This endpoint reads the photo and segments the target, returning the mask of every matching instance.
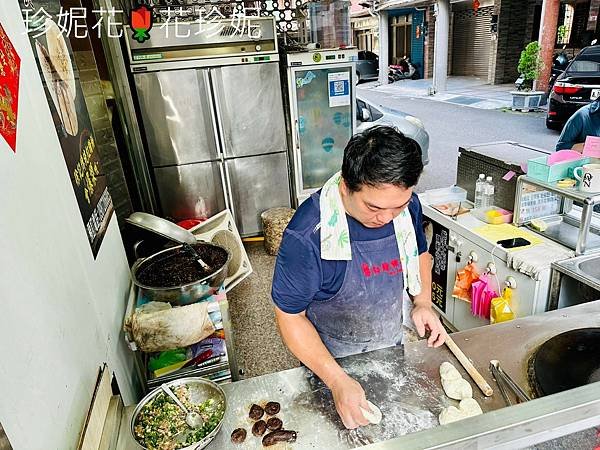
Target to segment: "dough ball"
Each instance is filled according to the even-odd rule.
[[[253,404],[250,409],[249,414],[249,418],[253,420],[259,420],[263,416],[264,412],[263,408],[257,404]]]
[[[247,433],[245,429],[241,428],[237,428],[232,432],[231,437],[231,441],[234,443],[238,444],[243,442],[246,438]]]
[[[270,401],[265,406],[264,410],[268,415],[272,416],[278,414],[280,410],[280,405],[278,402],[274,402]]]
[[[453,399],[460,400],[471,398],[473,393],[472,388],[469,382],[462,378],[446,380],[447,379],[442,378],[442,386],[447,396]]]
[[[461,400],[459,404],[459,409],[468,417],[470,417],[483,414],[483,412],[476,400],[472,398],[466,398]]]
[[[458,379],[462,378],[461,374],[460,373],[451,363],[447,362],[443,362],[440,366],[439,370],[440,372],[440,376],[442,380],[445,379],[449,380],[454,379]]]
[[[266,425],[267,423],[267,428],[272,431],[276,431],[281,429],[283,428],[283,424],[282,420],[276,417],[272,417],[267,420]]]
[[[439,416],[439,421],[441,425],[447,424],[461,420],[465,418],[464,414],[457,408],[454,406],[450,406],[443,409]]]
[[[252,434],[257,437],[261,436],[265,433],[267,429],[267,425],[265,421],[263,420],[257,420],[259,421],[255,422],[252,428]]]
[[[445,408],[442,411],[439,417],[439,421],[441,425],[447,424],[471,417],[479,415],[483,413],[478,403],[472,398],[467,398],[460,401],[459,408],[452,406]]]
[[[366,410],[361,407],[361,413],[362,411],[364,417],[372,424],[378,424],[381,422],[382,418],[382,414],[379,408],[369,401],[367,399],[367,402],[371,411]]]

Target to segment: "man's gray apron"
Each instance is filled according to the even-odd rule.
[[[306,315],[315,327],[325,345],[335,358],[401,344],[402,332],[402,301],[404,285],[399,253],[395,236],[391,236],[373,241],[351,241],[352,260],[347,263],[344,280],[340,289],[331,299],[319,301],[313,301],[306,310]]]

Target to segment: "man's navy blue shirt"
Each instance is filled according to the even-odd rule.
[[[272,297],[276,305],[284,312],[294,314],[304,311],[312,301],[327,300],[339,291],[344,279],[347,262],[320,259],[320,221],[319,192],[301,204],[285,231],[276,262],[272,287]],[[382,239],[394,234],[394,227],[392,222],[378,228],[369,228],[347,215],[349,231],[351,241],[366,241]],[[427,244],[422,223],[422,208],[417,195],[413,193],[408,207],[415,229],[419,254],[427,252]],[[385,261],[375,270],[384,270],[400,264],[397,260]],[[375,268],[364,268],[369,271]]]

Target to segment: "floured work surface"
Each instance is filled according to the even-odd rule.
[[[409,433],[433,427],[438,425],[437,417],[442,409],[450,403],[443,393],[439,380],[429,378],[424,372],[405,360],[404,353],[401,347],[395,347],[339,359],[341,366],[362,385],[366,392],[367,398],[380,408],[383,418],[380,424],[362,427],[357,430],[346,430],[337,414],[330,390],[306,368],[292,369],[223,386],[228,403],[222,431],[208,448],[213,449],[225,448],[248,449],[261,448],[260,440],[251,434],[252,421],[247,417],[250,404],[277,400],[281,405],[281,412],[277,415],[283,422],[283,428],[298,431],[297,442],[286,445],[292,449],[339,448],[353,448],[375,442],[380,442]],[[231,431],[240,427],[245,428],[249,433],[244,443],[236,445],[230,442]],[[276,448],[286,448],[285,444],[281,445]]]
[[[439,365],[446,360],[453,363],[463,377],[471,383],[474,398],[486,413],[506,406],[489,371],[489,360],[498,358],[502,367],[527,393],[531,394],[527,379],[528,361],[537,348],[548,339],[567,330],[586,327],[600,327],[600,301],[453,334],[453,339],[496,392],[487,399],[445,346],[435,349],[427,348],[425,340],[407,344],[404,349],[396,347],[352,356],[339,360],[341,365],[364,386],[368,399],[378,406],[384,415],[379,425],[369,425],[353,431],[346,430],[337,415],[330,391],[305,368],[297,368],[223,385],[227,400],[227,406],[222,429],[207,449],[262,449],[260,439],[251,434],[253,421],[247,416],[251,405],[275,401],[281,403],[281,410],[277,415],[283,422],[283,428],[297,431],[297,441],[292,444],[279,443],[271,449],[346,449],[386,440],[438,426],[437,416],[445,406],[459,404],[447,398],[442,389],[439,376]],[[248,435],[243,444],[236,445],[230,442],[231,431],[240,427],[245,428]],[[124,446],[127,450],[137,448],[133,445]]]

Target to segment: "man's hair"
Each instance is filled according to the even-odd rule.
[[[421,149],[418,143],[390,126],[375,126],[353,136],[348,143],[344,151],[342,170],[342,176],[351,193],[360,191],[362,185],[375,186],[382,184],[391,184],[398,187],[407,188],[416,185],[423,170],[422,155]]]

